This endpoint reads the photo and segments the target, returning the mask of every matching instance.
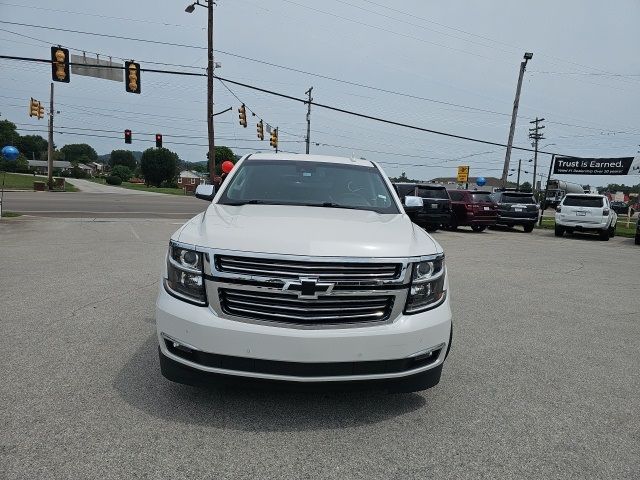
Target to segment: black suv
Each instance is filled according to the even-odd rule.
[[[394,183],[393,185],[400,198],[403,203],[406,196],[417,196],[423,199],[423,209],[419,212],[409,214],[414,222],[428,231],[433,232],[443,225],[448,226],[451,220],[451,200],[445,187],[441,185],[406,183]]]
[[[498,210],[498,214],[496,222],[497,225],[505,225],[511,227],[518,225],[523,226],[525,232],[531,232],[533,229],[538,218],[538,207],[531,193],[512,191],[499,191],[492,194],[492,200],[497,204]]]

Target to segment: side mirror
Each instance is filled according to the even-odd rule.
[[[201,184],[196,187],[195,197],[199,199],[211,202],[215,195],[215,185],[207,185]]]
[[[404,209],[406,213],[414,213],[418,212],[422,210],[424,205],[422,197],[410,196],[406,196],[404,203]]]

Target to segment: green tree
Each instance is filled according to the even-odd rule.
[[[111,176],[115,176],[119,177],[122,181],[126,182],[131,178],[132,174],[132,172],[129,167],[119,164],[113,167],[111,171]]]
[[[520,185],[520,191],[527,192],[531,192],[532,190],[532,184],[526,181]]]
[[[86,144],[68,144],[63,146],[60,150],[64,155],[66,161],[72,162],[77,161],[83,163],[86,161],[90,162],[94,162],[97,160],[98,156],[96,152],[90,145]]]
[[[121,165],[127,167],[131,171],[135,171],[137,164],[136,160],[132,152],[128,150],[113,150],[110,155],[109,163],[111,167],[115,167],[117,165]]]
[[[224,161],[229,160],[235,164],[237,158],[229,147],[223,146],[216,146],[215,149],[215,170],[217,175],[222,175],[221,165]],[[210,165],[209,164],[209,160],[207,160],[206,171],[209,172]]]
[[[28,135],[26,136],[21,136],[15,145],[20,151],[23,154],[29,159],[45,159],[48,146],[48,142],[42,137],[38,135]]]
[[[0,149],[6,146],[10,145],[18,147],[17,143],[19,142],[20,136],[17,132],[16,125],[11,122],[7,120],[2,120],[0,123]]]
[[[143,152],[141,159],[141,171],[147,185],[159,186],[166,181],[172,182],[178,176],[178,166],[179,158],[177,154],[165,148],[149,148]]]

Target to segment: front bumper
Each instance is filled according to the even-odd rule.
[[[344,328],[303,329],[236,321],[217,316],[211,308],[187,304],[169,295],[161,285],[156,305],[156,324],[161,356],[188,369],[206,374],[218,374],[269,380],[280,380],[298,382],[329,382],[398,379],[441,368],[446,355],[451,329],[451,312],[448,298],[437,308],[414,315],[401,314],[390,323]]]

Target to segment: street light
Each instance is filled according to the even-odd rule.
[[[521,63],[513,108],[509,134],[505,156],[505,158],[501,180],[502,187],[505,187],[506,183],[506,179],[508,172],[513,141],[517,117],[520,95],[524,73],[526,68],[527,62],[533,58],[533,52],[525,52],[524,59]]]
[[[208,139],[209,169],[211,183],[214,184],[215,172],[215,146],[213,100],[213,84],[215,64],[213,54],[213,7],[215,4],[215,0],[203,0],[204,3],[200,3],[200,0],[196,0],[195,2],[190,4],[185,8],[185,12],[190,13],[194,13],[196,5],[207,8],[208,15],[208,26],[207,31],[208,35],[207,44],[208,55],[207,70],[207,117]]]

